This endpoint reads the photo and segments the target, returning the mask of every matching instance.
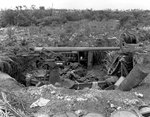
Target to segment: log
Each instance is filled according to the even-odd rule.
[[[145,79],[148,74],[149,73],[144,73],[141,69],[139,64],[136,64],[127,76],[117,88],[118,89],[124,91],[129,91],[133,88],[137,86]]]

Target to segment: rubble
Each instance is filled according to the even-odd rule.
[[[78,116],[82,116],[87,114],[88,112],[85,110],[79,110],[75,111],[75,114]]]
[[[50,100],[49,99],[45,99],[41,97],[37,100],[38,101],[33,102],[30,107],[31,108],[39,106],[39,107],[46,106],[46,105]]]
[[[25,109],[21,111],[25,111],[27,115],[26,111],[32,115],[36,117],[58,116],[62,116],[62,114],[65,116],[71,116],[78,117],[80,114],[86,117],[95,115],[105,117],[110,117],[110,114],[115,111],[118,110],[124,109],[128,109],[132,107],[138,107],[142,106],[144,102],[143,101],[144,98],[139,98],[136,94],[135,96],[135,92],[128,92],[114,91],[110,91],[100,90],[92,88],[93,89],[75,90],[68,89],[61,87],[57,87],[51,84],[49,85],[44,85],[40,87],[28,87],[28,89],[24,89],[24,88],[16,90],[15,89],[12,93],[16,95],[16,97],[20,97],[22,101],[26,103]],[[41,105],[37,104],[37,105],[30,108],[32,104],[38,100],[41,99],[47,100],[45,101],[47,102]],[[6,93],[7,97],[11,96],[13,95],[9,95]],[[16,109],[18,107],[12,104]],[[9,103],[11,103],[11,100],[9,100]],[[44,102],[43,100],[42,103]]]
[[[141,93],[139,93],[135,92],[135,95],[140,98],[144,98],[144,95]]]

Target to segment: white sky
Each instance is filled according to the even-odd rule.
[[[52,8],[52,5],[54,9],[55,8],[62,9],[60,8],[70,9],[90,9],[92,8],[93,10],[110,9],[119,9],[123,10],[128,9],[150,9],[150,0],[0,0],[0,9],[11,8],[15,8],[15,6],[26,5],[29,9],[31,5],[36,5],[37,7],[41,6],[45,6],[47,8]]]

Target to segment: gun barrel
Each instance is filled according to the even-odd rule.
[[[44,50],[58,52],[63,52],[78,51],[115,51],[120,50],[120,47],[35,47],[34,50],[36,51],[40,51],[44,49]]]

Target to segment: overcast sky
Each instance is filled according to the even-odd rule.
[[[57,8],[62,9],[62,8],[69,9],[90,9],[92,8],[93,10],[110,9],[119,9],[123,10],[130,9],[149,9],[150,11],[150,0],[0,0],[0,9],[11,8],[15,8],[15,6],[24,5],[25,5],[30,8],[31,5],[36,5],[37,7],[41,6],[45,6],[47,8],[52,8],[53,5],[53,8]]]

